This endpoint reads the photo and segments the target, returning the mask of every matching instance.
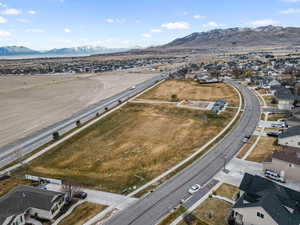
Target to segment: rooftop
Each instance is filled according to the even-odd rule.
[[[278,224],[287,225],[299,225],[300,219],[300,193],[280,185],[265,178],[256,175],[254,176],[246,173],[242,181],[239,189],[245,192],[239,199],[233,207],[234,208],[239,208],[262,207]]]

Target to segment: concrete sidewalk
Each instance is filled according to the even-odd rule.
[[[103,205],[112,206],[116,206],[117,204],[117,209],[121,210],[125,208],[132,203],[138,199],[135,198],[129,197],[117,194],[88,189],[83,188],[81,190],[87,193],[87,197],[85,201],[91,202]],[[53,184],[49,184],[46,186],[47,190],[55,191],[59,191],[63,190],[61,185]]]

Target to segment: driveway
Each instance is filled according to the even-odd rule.
[[[95,190],[87,189],[83,188],[82,191],[86,192],[88,196],[87,195],[86,201],[109,206],[116,206],[117,209],[123,209],[137,200],[136,198],[129,197],[121,195],[108,192],[104,192]],[[60,192],[62,190],[62,186],[61,185],[53,184],[49,184],[46,186],[47,190],[56,191]]]

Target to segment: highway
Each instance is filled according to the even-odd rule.
[[[134,204],[115,215],[104,224],[109,225],[155,225],[175,207],[179,205],[182,200],[186,199],[190,196],[187,191],[194,184],[204,185],[211,181],[215,174],[222,170],[225,160],[228,162],[240,149],[243,145],[243,138],[247,135],[251,135],[255,129],[260,117],[260,106],[257,97],[247,88],[233,81],[228,81],[236,86],[240,91],[244,98],[244,112],[241,117],[240,120],[231,132],[229,133],[205,155],[158,187],[153,193],[147,195],[139,200]]]
[[[139,93],[152,86],[157,82],[162,80],[166,78],[166,74],[161,74],[148,80],[135,86],[135,89],[128,89],[116,95],[92,105],[85,109],[73,115],[69,118],[58,122],[50,126],[36,132],[32,134],[13,143],[7,145],[0,148],[0,168],[16,160],[17,158],[29,153],[41,146],[53,140],[53,135],[56,131],[60,136],[77,127],[78,125],[97,117],[102,114]]]

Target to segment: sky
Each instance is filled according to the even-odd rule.
[[[112,48],[128,48],[138,46],[143,47],[168,43],[174,39],[188,35],[194,32],[199,32],[222,28],[237,27],[253,27],[269,25],[288,26],[300,26],[300,0],[0,0],[0,46],[19,45],[39,50],[45,50],[55,48],[82,46],[88,45]]]

